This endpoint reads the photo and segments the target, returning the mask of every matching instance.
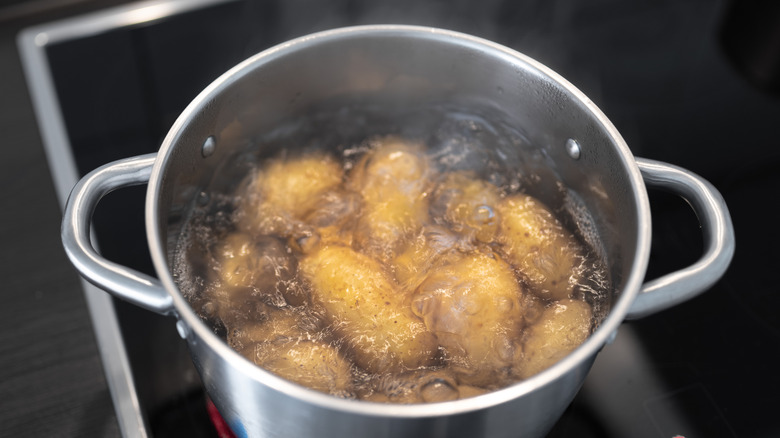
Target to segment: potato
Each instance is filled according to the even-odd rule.
[[[262,317],[252,323],[233,328],[228,331],[227,340],[230,345],[239,350],[248,345],[266,342],[296,342],[300,340],[326,340],[327,336],[322,330],[323,322],[305,307],[286,307],[278,308],[270,307],[265,307]]]
[[[458,372],[459,383],[474,385],[494,384],[507,377],[514,359],[516,343],[520,336],[524,310],[521,303],[523,293],[511,268],[508,264],[493,254],[473,253],[462,257],[453,263],[436,267],[419,287],[412,303],[413,312],[422,318],[427,328],[436,335],[440,345],[446,350],[446,357]]]
[[[519,377],[524,379],[532,376],[551,366],[573,351],[577,347],[584,342],[590,334],[592,313],[590,306],[582,301],[566,299],[554,303],[544,311],[536,323],[528,328],[523,347],[523,354],[516,367],[516,372]]]
[[[427,219],[427,202],[423,200],[412,200],[400,194],[387,198],[383,201],[370,204],[364,204],[364,212],[358,221],[355,231],[355,242],[361,250],[381,260],[386,260],[390,258],[405,239],[417,233],[421,226]]]
[[[363,209],[355,231],[356,245],[363,251],[381,260],[388,260],[403,240],[417,233],[421,227],[428,219],[428,201],[427,196],[429,164],[419,145],[409,144],[393,138],[388,138],[381,141],[378,147],[365,155],[352,172],[348,186],[360,194],[363,200]]]
[[[377,401],[399,403],[415,403],[453,401],[459,398],[458,385],[452,373],[445,369],[422,369],[390,375],[385,375],[377,377],[373,386],[377,392],[371,393],[370,400]]]
[[[394,370],[414,369],[435,363],[438,346],[434,337],[420,320],[413,315],[408,305],[404,305],[404,299],[380,264],[373,259],[348,247],[336,245],[327,245],[301,259],[299,267],[301,273],[311,286],[312,301],[323,308],[326,316],[337,332],[353,349],[356,363],[370,372],[384,372]]]
[[[312,154],[299,157],[272,160],[256,173],[246,187],[242,196],[245,200],[239,208],[240,212],[239,227],[256,234],[271,234],[285,237],[295,232],[303,216],[310,212],[318,201],[321,195],[339,186],[343,179],[343,168],[331,155],[319,154]]]
[[[460,171],[450,173],[439,183],[433,197],[432,206],[435,215],[442,217],[458,233],[464,235],[471,240],[488,243],[494,240],[498,227],[498,219],[495,209],[500,200],[500,195],[498,187],[478,178],[474,172]]]
[[[322,194],[311,210],[303,219],[306,228],[302,228],[301,232],[290,237],[289,246],[299,252],[306,253],[314,251],[322,245],[331,244],[338,244],[351,247],[353,241],[355,224],[360,210],[361,200],[358,194],[339,188],[328,191]]]
[[[500,217],[499,234],[497,239],[501,244],[508,261],[523,273],[533,287],[533,291],[543,298],[556,300],[570,298],[574,287],[581,277],[583,255],[582,250],[573,235],[566,230],[547,207],[533,197],[523,194],[516,194],[502,200],[498,205],[498,213]]]
[[[438,369],[434,368],[402,373],[395,375],[385,375],[375,378],[370,392],[357,395],[362,399],[376,402],[391,403],[425,403],[451,401],[481,395],[490,390],[467,385],[458,385],[454,374],[447,368]]]
[[[428,178],[431,171],[429,162],[424,153],[422,145],[410,142],[394,137],[387,137],[377,140],[375,148],[365,154],[354,168],[350,176],[349,187],[360,193],[368,203],[381,202],[387,197],[401,194],[413,198],[419,197],[426,189],[429,183]]]
[[[458,249],[458,237],[444,227],[432,225],[424,227],[421,233],[409,240],[399,249],[399,253],[394,257],[390,264],[392,270],[399,285],[406,291],[414,291],[427,276],[434,265],[441,263],[454,257],[460,257],[456,250]]]
[[[229,332],[229,344],[240,353],[256,364],[281,377],[307,387],[323,392],[340,395],[346,395],[351,392],[353,376],[350,363],[339,353],[338,349],[320,337],[314,336],[303,327],[313,322],[306,320],[307,314],[286,308],[269,311],[267,320],[246,328]]]
[[[345,395],[350,391],[352,376],[349,362],[342,357],[334,347],[326,343],[307,340],[294,342],[272,343],[263,347],[256,364],[281,377],[310,388],[323,392],[338,395]]]
[[[228,235],[215,247],[216,271],[219,281],[219,295],[216,300],[220,303],[220,315],[227,320],[225,309],[238,313],[242,308],[246,311],[246,302],[259,300],[277,306],[302,304],[306,299],[305,292],[293,281],[297,270],[297,260],[288,253],[283,243],[275,238],[266,236],[254,238],[245,233],[237,232]]]

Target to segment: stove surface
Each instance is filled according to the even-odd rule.
[[[777,258],[769,255],[780,243],[774,220],[765,206],[780,189],[780,159],[774,127],[780,118],[780,101],[732,67],[719,39],[731,12],[726,2],[692,1],[633,3],[605,0],[594,2],[556,1],[464,1],[328,2],[204,0],[198,1],[136,3],[27,30],[18,38],[52,172],[62,204],[79,176],[112,160],[155,151],[179,112],[213,79],[243,59],[277,43],[318,30],[356,24],[383,23],[422,24],[466,32],[502,43],[541,61],[574,83],[609,116],[637,156],[662,160],[687,168],[709,179],[725,196],[737,233],[737,254],[726,276],[702,296],[642,320],[623,323],[614,342],[602,349],[580,393],[548,436],[618,438],[765,437],[780,436],[772,402],[779,390],[777,349],[780,339],[779,299],[773,275]],[[172,320],[121,302],[85,283],[85,289],[121,428],[124,436],[215,436],[202,386]],[[95,236],[103,256],[152,275],[143,226],[144,187],[113,192],[102,201],[94,217]],[[703,244],[696,218],[682,199],[651,190],[654,238],[648,279],[691,264],[700,256]]]

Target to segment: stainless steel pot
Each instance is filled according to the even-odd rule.
[[[633,157],[623,139],[601,111],[575,87],[543,65],[515,51],[475,37],[432,28],[386,25],[346,28],[314,34],[276,46],[244,61],[212,83],[189,105],[174,124],[157,154],[137,157],[108,164],[85,176],[75,187],[67,205],[62,230],[63,244],[72,262],[85,278],[116,296],[153,311],[175,316],[180,335],[185,338],[209,395],[238,436],[287,437],[399,436],[408,437],[531,437],[546,434],[572,400],[600,349],[611,340],[623,319],[641,317],[685,301],[710,287],[725,272],[734,252],[733,228],[724,201],[712,185],[690,172],[668,164]],[[179,231],[199,192],[246,148],[283,123],[301,117],[325,102],[357,103],[375,108],[419,107],[432,102],[489,107],[505,115],[504,123],[520,127],[534,148],[535,165],[552,168],[570,193],[595,219],[591,222],[612,278],[611,308],[591,337],[583,345],[550,369],[510,387],[471,399],[422,405],[391,405],[340,399],[300,387],[254,366],[220,340],[194,313],[177,285],[171,266]],[[115,188],[147,183],[146,222],[149,246],[159,281],[101,258],[90,243],[90,219],[101,197]],[[651,221],[646,185],[670,190],[688,200],[701,222],[706,247],[701,259],[687,268],[643,284],[650,250]]]

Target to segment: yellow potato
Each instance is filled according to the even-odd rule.
[[[312,301],[322,308],[337,332],[353,350],[356,364],[371,372],[384,372],[394,370],[414,369],[432,364],[436,359],[438,345],[434,337],[404,303],[404,296],[399,293],[382,267],[374,259],[343,246],[332,245],[323,247],[302,259],[299,266],[302,274],[311,285]]]
[[[231,346],[254,363],[281,377],[299,384],[319,391],[337,395],[345,395],[351,391],[353,379],[351,365],[339,352],[336,347],[303,328],[310,324],[305,313],[293,311],[288,308],[269,311],[267,320],[242,329],[229,331],[228,341]]]
[[[456,376],[447,368],[441,369],[426,369],[394,375],[385,375],[375,378],[370,391],[357,395],[361,399],[375,402],[388,403],[400,403],[404,404],[440,402],[449,401],[477,396],[490,392],[486,389],[467,385],[458,385]]]
[[[310,253],[323,245],[332,244],[338,244],[351,247],[354,236],[354,230],[361,204],[360,196],[356,193],[339,188],[323,193],[310,211],[302,220],[306,227],[289,238],[289,246],[297,251],[304,253]]]
[[[565,230],[549,209],[533,197],[522,194],[516,194],[501,201],[498,205],[498,212],[500,219],[498,240],[501,244],[508,260],[526,276],[534,291],[543,298],[556,300],[570,298],[574,287],[581,277],[583,255],[582,250],[572,234]]]
[[[361,250],[381,260],[388,260],[405,240],[417,233],[422,225],[427,219],[427,202],[423,199],[410,199],[403,195],[397,194],[384,200],[386,201],[368,204],[364,204],[363,214],[358,221],[355,231],[355,241]]]
[[[407,241],[405,245],[401,247],[399,253],[395,256],[390,264],[392,270],[399,285],[406,291],[414,291],[428,275],[433,266],[443,263],[447,260],[459,257],[457,251],[458,239],[453,233],[443,227],[432,225],[423,228],[422,232],[412,239]]]
[[[378,144],[357,163],[350,176],[349,186],[354,190],[360,193],[368,203],[381,202],[388,196],[392,196],[398,193],[414,198],[420,196],[426,189],[429,183],[428,179],[431,171],[430,166],[422,145],[405,141],[394,137],[387,137],[377,141]]]
[[[582,301],[566,299],[554,303],[542,313],[537,322],[527,329],[526,338],[523,348],[523,354],[520,359],[516,371],[519,377],[524,379],[532,376],[551,366],[573,351],[577,347],[584,342],[590,333],[592,313],[590,306]]]
[[[273,343],[263,346],[256,364],[279,376],[299,384],[319,391],[336,395],[346,395],[352,385],[352,376],[349,362],[342,357],[334,347],[326,343],[307,340],[302,340],[297,342]]]
[[[459,383],[474,385],[494,384],[508,377],[521,331],[524,311],[521,302],[523,294],[510,266],[493,254],[474,253],[463,257],[451,264],[435,268],[420,286],[412,303],[412,310],[423,319],[427,328],[435,334],[440,344],[445,350],[452,367],[458,371]]]
[[[220,304],[220,315],[226,319],[224,309],[237,313],[246,308],[246,301],[259,300],[281,307],[286,304],[297,305],[303,304],[307,298],[305,292],[293,281],[297,264],[295,258],[288,253],[284,245],[278,239],[266,236],[255,238],[246,233],[236,232],[227,236],[215,247],[220,295],[217,300]]]
[[[384,375],[377,378],[374,386],[375,392],[371,394],[370,399],[376,401],[408,404],[409,403],[438,402],[455,400],[459,398],[458,386],[454,375],[446,369],[422,369],[390,375]]]
[[[310,212],[318,201],[321,195],[339,186],[343,178],[342,166],[331,156],[322,154],[311,154],[300,157],[285,159],[274,159],[256,173],[243,192],[244,203],[240,207],[240,227],[251,232],[261,234],[273,234],[285,237],[293,233],[303,216]]]
[[[367,154],[356,166],[351,175],[348,185],[363,197],[363,209],[355,231],[356,244],[363,251],[382,260],[388,260],[403,240],[417,233],[422,225],[428,220],[428,190],[430,167],[427,159],[419,145],[409,144],[396,139],[383,139],[378,147]]]
[[[437,212],[452,226],[453,230],[473,240],[489,243],[494,240],[498,227],[498,219],[495,209],[500,200],[500,195],[498,187],[477,177],[473,172],[460,171],[449,173],[437,186],[432,203],[432,209]]]
[[[427,402],[425,403],[452,401],[461,398],[458,386],[455,380],[447,374],[440,372],[428,372],[427,376],[419,382],[417,392],[422,402]]]
[[[326,340],[326,336],[322,330],[323,323],[305,307],[292,308],[288,306],[283,308],[265,307],[261,317],[251,323],[229,328],[227,338],[228,343],[236,349],[242,349],[249,345],[267,342],[286,342],[303,340],[322,341]]]

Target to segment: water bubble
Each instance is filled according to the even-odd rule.
[[[459,393],[455,385],[450,381],[440,378],[435,378],[423,385],[420,390],[421,398],[426,402],[439,402],[455,400],[459,398]]]

